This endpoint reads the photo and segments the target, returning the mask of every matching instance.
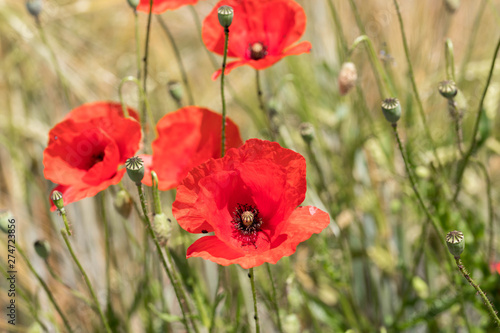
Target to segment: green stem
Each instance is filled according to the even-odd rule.
[[[278,328],[279,332],[283,332],[283,330],[281,322],[279,309],[275,285],[272,273],[269,263],[266,263],[266,266],[271,284],[272,290],[272,302],[274,307],[274,311],[276,312]]]
[[[90,292],[102,321],[105,327],[106,332],[110,333],[112,332],[106,319],[94,290],[86,272],[81,265],[73,250],[73,249],[69,241],[67,232],[62,228],[61,233],[71,255],[83,276],[85,280]]]
[[[494,233],[495,235],[494,228],[494,212],[492,199],[492,195],[491,180],[485,165],[481,161],[477,160],[475,161],[483,173],[485,178],[487,199],[488,213],[488,223],[489,227],[488,234],[488,262],[494,262],[495,248],[494,239],[495,241]]]
[[[345,56],[348,50],[348,46],[341,23],[339,15],[333,3],[333,0],[328,0],[328,5],[334,21],[335,27],[337,31],[337,35],[339,39],[341,48],[342,50],[342,56]]]
[[[62,209],[59,209],[59,212],[62,218],[67,232],[70,237],[72,234],[69,227],[69,224],[66,213],[64,206]]]
[[[265,105],[263,98],[263,94],[260,81],[260,71],[256,69],[255,71],[256,73],[256,84],[259,107],[265,116],[267,120],[268,126],[269,131],[271,140],[274,141],[276,140],[276,129],[273,123],[272,117],[268,109]]]
[[[413,70],[412,64],[410,58],[410,53],[407,40],[402,17],[399,6],[397,0],[393,0],[396,10],[398,17],[401,32],[405,54],[407,62],[410,79],[412,86],[413,92],[417,101],[419,113],[427,136],[431,143],[433,153],[436,161],[439,166],[441,166],[441,162],[437,153],[436,146],[427,123],[425,114],[423,104],[418,91]]]
[[[444,235],[443,229],[441,227],[434,217],[429,211],[423,200],[419,191],[417,187],[417,184],[412,171],[411,170],[407,159],[404,150],[399,134],[397,130],[397,124],[393,123],[392,125],[395,137],[404,162],[405,168],[410,180],[414,193],[417,198],[419,204],[424,211],[427,217],[431,222],[436,232],[440,235]]]
[[[137,73],[137,79],[140,80],[141,76],[142,69],[141,66],[140,43],[139,21],[137,10],[134,9],[134,14],[135,34],[136,59]]]
[[[466,52],[461,65],[460,72],[460,76],[457,84],[460,86],[463,81],[465,77],[467,66],[470,61],[472,54],[473,49],[474,51],[474,42],[475,42],[481,21],[482,16],[486,8],[487,0],[482,0],[480,7],[474,21],[469,38],[467,42],[467,46],[465,48]]]
[[[50,45],[47,38],[42,24],[38,16],[36,16],[35,21],[41,37],[42,41],[47,48],[49,52],[50,56],[58,78],[60,82],[63,92],[66,104],[69,107],[71,107],[70,100],[69,91],[66,80],[62,74],[62,72],[56,57],[54,51]]]
[[[483,106],[486,95],[491,82],[496,61],[497,56],[500,48],[500,38],[497,43],[492,62],[490,68],[488,78],[480,102],[477,113],[473,131],[472,132],[472,141],[469,148],[466,153],[462,161],[459,165],[456,180],[456,189],[453,198],[454,203],[457,199],[461,188],[461,184],[464,171],[469,160],[476,147],[477,141],[477,131],[478,133],[480,119],[483,111]]]
[[[388,96],[396,96],[395,90],[385,70],[381,64],[374,47],[373,43],[370,38],[366,35],[362,35],[355,39],[351,47],[348,52],[348,58],[350,58],[356,47],[363,42],[366,44],[368,52],[369,58],[375,77],[381,98],[384,99]]]
[[[136,186],[138,191],[144,218],[147,224],[147,228],[148,232],[156,247],[156,249],[166,273],[172,283],[182,314],[183,319],[183,323],[187,331],[191,333],[191,329],[188,324],[184,307],[183,303],[184,304],[188,302],[182,300],[180,292],[175,286],[173,277],[169,267],[168,266],[164,255],[161,247],[154,232],[153,227],[149,218],[147,209],[145,196],[142,188],[142,184],[138,183]]]
[[[467,281],[468,281],[471,286],[473,286],[482,299],[490,315],[494,320],[496,323],[497,327],[500,327],[500,320],[493,306],[489,300],[481,289],[473,280],[462,263],[460,257],[455,257],[455,261],[457,266],[459,270]]]
[[[153,0],[149,0],[149,11],[147,25],[146,34],[145,47],[143,61],[144,66],[143,68],[144,72],[143,83],[143,91],[145,95],[147,91],[148,64],[148,59],[149,45],[151,29],[152,13],[153,4]],[[144,132],[143,141],[143,146],[146,147],[146,141],[147,135],[145,127],[146,119],[144,109],[146,107],[144,101],[141,105],[141,109],[143,110],[141,120],[141,126]]]
[[[260,327],[258,313],[257,304],[256,291],[255,284],[254,269],[253,267],[249,269],[248,277],[250,278],[253,299],[254,305],[254,317],[256,328],[256,333],[260,333]]]
[[[95,311],[97,311],[97,309],[91,300],[90,300],[82,294],[76,290],[73,289],[62,280],[60,276],[58,276],[49,263],[46,258],[45,263],[47,268],[51,276],[57,281],[63,285],[70,290],[73,295],[84,302],[85,303]]]
[[[144,106],[143,111],[145,110],[148,115],[151,127],[155,129],[155,136],[158,135],[151,108],[150,107],[149,102],[145,93],[145,92],[141,86],[140,81],[136,78],[132,76],[127,76],[121,80],[118,90],[120,103],[121,103],[123,113],[126,118],[130,117],[128,110],[123,97],[123,91],[122,93],[123,85],[127,82],[131,82],[135,83],[138,88],[139,94],[141,101]],[[142,112],[141,119],[146,119],[145,114],[146,113]],[[143,128],[144,130],[144,124],[142,124]]]
[[[224,83],[226,64],[227,58],[228,44],[229,32],[229,28],[225,26],[224,31],[225,35],[224,54],[222,66],[221,81],[221,89],[222,111],[222,123],[221,146],[221,157],[225,156],[225,143],[226,139],[225,135],[226,121],[226,105],[224,93]]]
[[[457,107],[457,103],[455,102],[454,98],[450,98],[449,100],[448,98],[448,104],[449,112],[455,123],[455,130],[456,134],[457,146],[462,157],[464,154],[463,146],[463,142],[462,121],[462,115],[460,111],[459,111]]]
[[[110,234],[109,225],[107,220],[105,204],[105,192],[103,191],[98,195],[100,196],[101,216],[102,221],[104,230],[105,238],[105,277],[106,281],[107,303],[107,307],[111,307],[111,288],[110,265]]]
[[[350,4],[354,14],[357,25],[360,30],[361,34],[364,35],[366,34],[363,22],[360,16],[359,12],[355,3],[354,0],[349,0]]]
[[[187,90],[188,94],[189,105],[194,105],[194,99],[191,87],[188,80],[187,72],[183,63],[182,57],[175,41],[171,32],[163,19],[160,15],[157,15],[157,18],[163,30],[167,36],[173,48],[176,59],[180,69],[181,73],[182,80]]]
[[[30,261],[18,243],[16,249],[19,252],[27,264],[30,270],[35,276],[42,286],[54,307],[61,317],[68,332],[73,332],[73,331],[69,322],[63,313],[61,309],[57,303],[52,293],[45,282],[36,271],[32,265]]]

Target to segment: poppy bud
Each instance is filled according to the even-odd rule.
[[[154,215],[153,224],[153,230],[154,230],[160,244],[163,246],[166,244],[170,237],[171,233],[171,228],[170,221],[163,212],[158,214]]]
[[[140,0],[127,0],[128,3],[131,8],[135,10],[139,4],[140,2]]]
[[[54,204],[59,211],[64,211],[64,202],[63,198],[62,193],[56,190],[57,191],[53,191],[51,195],[51,199]]]
[[[120,190],[116,195],[114,199],[114,206],[118,213],[125,218],[128,218],[131,212],[132,206],[133,205],[132,200],[129,194],[124,190]]]
[[[339,73],[338,79],[338,83],[340,95],[344,96],[355,86],[357,79],[357,73],[355,65],[351,61],[343,64]]]
[[[218,15],[218,20],[222,27],[227,28],[231,25],[233,19],[234,13],[234,11],[232,7],[225,5],[220,7],[219,7],[217,11]]]
[[[300,136],[301,134],[303,140],[308,144],[310,144],[314,138],[314,128],[312,124],[310,123],[303,123],[299,126]]]
[[[139,157],[138,156],[134,156],[134,157],[127,159],[126,163],[125,164],[127,171],[127,173],[131,180],[135,182],[138,186],[140,184],[144,176],[145,171],[144,166],[143,160]]]
[[[28,11],[32,16],[37,17],[41,13],[43,6],[42,0],[27,0],[26,3],[26,7]]]
[[[450,231],[446,236],[446,243],[448,247],[450,253],[456,258],[460,257],[461,254],[464,250],[465,245],[464,236],[462,232],[460,231]]]
[[[447,99],[451,99],[456,96],[458,91],[455,82],[451,80],[447,80],[439,83],[438,89],[441,95]]]
[[[452,14],[456,12],[457,11],[460,5],[460,0],[445,0],[445,6],[448,12]]]
[[[51,249],[50,244],[48,241],[44,240],[38,240],[34,243],[34,247],[37,254],[43,259],[47,259],[49,256],[51,252]]]
[[[10,211],[4,210],[2,211],[0,211],[0,230],[5,233],[7,234],[9,230],[9,227],[8,227],[10,223],[9,221],[12,217],[12,215]]]
[[[176,103],[180,104],[182,100],[183,96],[183,88],[181,84],[177,81],[169,81],[167,84],[168,90],[170,94],[170,95],[176,102]]]
[[[401,116],[401,107],[399,102],[397,98],[386,98],[382,103],[381,107],[384,115],[388,122],[392,123],[393,124],[397,123]]]

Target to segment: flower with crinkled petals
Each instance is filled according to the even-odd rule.
[[[96,102],[82,105],[74,109],[59,123],[53,127],[49,133],[49,143],[43,154],[44,174],[45,178],[59,185],[55,189],[63,194],[65,204],[77,201],[87,197],[91,197],[111,185],[119,183],[125,172],[124,168],[119,170],[120,166],[139,149],[141,137],[141,127],[138,121],[138,115],[134,110],[127,108],[131,118],[124,118],[121,104],[110,102]],[[53,204],[51,210],[56,210]]]
[[[152,142],[153,155],[142,155],[146,171],[143,183],[148,186],[152,185],[150,171],[154,170],[157,174],[159,182],[158,186],[160,190],[167,190],[177,187],[192,168],[212,158],[218,158],[221,154],[221,138],[222,116],[208,109],[195,106],[188,106],[166,115],[158,121],[157,126],[158,137]],[[238,128],[231,119],[226,118],[226,150],[243,145]]]
[[[161,14],[168,10],[174,10],[181,7],[185,5],[191,5],[195,4],[200,0],[153,0],[153,4],[152,13],[157,14]],[[149,13],[150,5],[150,0],[141,0],[137,7],[137,11],[141,11],[144,12]]]
[[[230,29],[228,45],[228,57],[234,57],[240,59],[227,64],[225,74],[229,73],[232,69],[244,65],[248,65],[258,70],[264,69],[272,65],[288,55],[297,55],[310,52],[312,45],[308,42],[296,43],[304,33],[306,25],[306,16],[302,7],[293,0],[224,0],[219,2],[204,20],[202,30],[202,38],[207,48],[212,52],[223,55],[225,38],[224,30],[218,20],[217,9],[223,5],[231,6],[234,11],[234,17]],[[220,68],[211,78],[216,79],[221,73]]]
[[[313,206],[296,207],[305,200],[306,186],[306,163],[303,156],[291,150],[283,148],[277,143],[252,138],[239,148],[228,150],[225,157],[217,159],[211,159],[191,170],[187,176],[177,188],[176,200],[173,204],[173,214],[182,228],[191,233],[215,233],[196,240],[187,250],[187,257],[201,257],[215,262],[221,265],[239,264],[245,269],[257,266],[267,262],[274,264],[283,257],[294,253],[298,244],[310,238],[312,234],[321,232],[330,222],[328,214]]]

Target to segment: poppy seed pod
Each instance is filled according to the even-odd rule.
[[[314,137],[314,128],[312,124],[310,123],[302,123],[299,127],[300,134],[303,140],[308,144],[309,144],[313,141]]]
[[[51,249],[50,244],[48,241],[44,240],[38,240],[34,243],[34,247],[37,254],[43,259],[47,259],[49,256],[51,252]]]
[[[56,190],[54,191],[53,191],[51,195],[51,199],[54,204],[59,211],[63,211],[64,209],[64,202],[63,198],[62,193]]]
[[[456,258],[460,257],[461,254],[464,250],[465,245],[464,236],[462,232],[460,231],[450,231],[446,236],[446,243],[448,247],[450,253]]]
[[[355,86],[357,79],[357,73],[355,65],[351,61],[343,64],[339,73],[338,80],[339,91],[340,95],[344,96]]]
[[[445,0],[445,6],[448,12],[452,14],[456,12],[458,9],[460,5],[460,0]]]
[[[4,211],[0,211],[0,230],[5,233],[8,234],[10,221],[9,221],[12,217],[12,216],[11,212],[7,210],[2,210]]]
[[[232,7],[225,5],[224,6],[220,6],[217,11],[218,15],[218,19],[221,26],[225,28],[228,28],[231,24],[233,19],[234,13],[234,11]]]
[[[438,89],[441,95],[447,99],[451,99],[456,96],[458,91],[455,82],[451,80],[447,80],[439,83]]]
[[[120,190],[116,195],[114,199],[114,206],[115,208],[122,217],[127,218],[128,218],[131,212],[133,203],[131,198],[129,194],[124,190]]]
[[[140,0],[127,0],[128,3],[131,8],[135,10],[139,4],[140,2]]]
[[[41,12],[43,8],[43,5],[42,0],[27,0],[26,3],[26,7],[28,11],[32,16],[37,17]]]
[[[400,119],[401,115],[401,107],[399,102],[397,98],[386,98],[382,103],[381,107],[384,115],[388,122],[392,123],[390,124],[395,124]]]
[[[177,81],[170,81],[167,83],[167,87],[170,95],[176,102],[180,104],[182,100],[183,96],[183,88],[181,84]]]
[[[135,182],[136,184],[140,184],[142,180],[144,177],[145,171],[144,164],[143,160],[139,157],[138,156],[134,156],[134,157],[127,159],[126,163],[125,164],[128,176],[129,176],[131,180]]]

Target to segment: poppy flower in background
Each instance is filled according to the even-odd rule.
[[[227,64],[225,73],[228,74],[232,69],[244,65],[249,65],[258,70],[269,67],[287,55],[296,55],[310,52],[311,46],[310,42],[303,42],[293,45],[303,35],[306,25],[306,16],[302,7],[293,0],[224,0],[219,2],[204,20],[202,30],[202,38],[207,48],[212,52],[223,55],[225,38],[224,30],[218,20],[217,9],[223,5],[231,6],[234,11],[234,17],[230,29],[228,45],[228,57],[235,57],[241,59]],[[211,78],[216,79],[221,73],[220,68]]]
[[[156,14],[160,14],[168,10],[174,10],[185,5],[189,5],[196,4],[199,0],[153,0],[153,6],[152,13]],[[136,9],[143,12],[149,13],[150,5],[150,0],[141,0],[139,4]]]
[[[496,273],[500,274],[500,262],[494,262],[490,263],[490,271],[493,273],[497,272]]]
[[[109,102],[96,102],[82,105],[74,109],[59,123],[53,127],[49,133],[49,143],[43,154],[44,174],[45,178],[59,185],[54,190],[60,191],[63,195],[65,204],[77,201],[87,197],[91,197],[111,185],[119,183],[126,169],[118,170],[120,165],[124,164],[127,159],[135,154],[139,149],[141,137],[141,127],[138,121],[138,115],[133,109],[128,109],[131,118],[124,118],[121,104]],[[56,210],[53,203],[52,210]]]
[[[314,233],[320,233],[330,222],[328,214],[313,206],[296,207],[305,200],[306,186],[306,163],[304,157],[294,151],[283,148],[277,143],[250,138],[241,148],[229,149],[225,157],[217,159],[211,159],[191,170],[188,175],[177,188],[176,200],[173,204],[173,214],[182,228],[192,233],[203,233],[214,232],[213,236],[202,237],[194,242],[187,250],[187,257],[201,257],[223,265],[238,264],[246,269],[260,265],[265,262],[274,264],[284,256],[288,256],[294,253],[298,244],[308,239]]]
[[[177,187],[192,168],[212,158],[218,158],[221,154],[221,138],[222,116],[208,109],[194,106],[188,106],[166,115],[158,121],[157,126],[158,137],[153,141],[152,146],[153,153],[152,158],[147,155],[141,156],[145,162],[145,176],[142,182],[148,186],[152,185],[150,174],[152,168],[158,175],[158,188],[163,191]],[[238,128],[231,119],[226,118],[226,149],[239,147],[243,144]]]

